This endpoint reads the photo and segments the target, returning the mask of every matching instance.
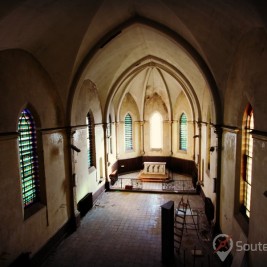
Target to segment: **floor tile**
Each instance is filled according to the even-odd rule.
[[[99,198],[92,209],[82,218],[80,227],[71,235],[64,240],[51,254],[41,267],[53,267],[57,266],[72,267],[84,267],[88,266],[101,267],[121,266],[146,267],[160,267],[164,266],[161,261],[161,206],[170,200],[174,201],[176,208],[183,195],[175,194],[165,194],[117,192],[104,192]],[[205,253],[205,257],[198,257],[195,262],[195,266],[208,266],[207,261],[210,254],[213,259],[211,241],[207,242],[197,238],[196,232],[188,230],[188,232],[184,234],[180,254],[174,253],[175,260],[172,266],[189,266],[193,266],[193,257],[190,253],[194,247],[201,247]],[[207,223],[204,212],[204,203],[199,195],[183,196],[190,201],[191,207],[200,210],[200,229],[199,233],[207,228]],[[215,259],[212,266],[220,266],[220,262]],[[184,261],[184,255],[186,255],[186,259]]]

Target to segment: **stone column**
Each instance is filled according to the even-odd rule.
[[[65,156],[68,158],[68,163],[69,167],[68,170],[70,178],[70,189],[69,193],[70,201],[70,218],[72,230],[75,231],[80,225],[80,214],[77,208],[76,187],[76,175],[75,170],[74,153],[72,149],[70,148],[73,143],[74,135],[76,131],[70,127],[66,129],[66,133],[67,141],[65,145],[66,147],[66,152],[69,154]]]
[[[118,131],[119,126],[119,122],[115,122],[116,134],[116,159],[120,158],[119,157],[119,150],[118,143],[119,129]]]
[[[170,140],[170,154],[172,157],[173,153],[173,122],[171,119],[169,122],[169,126]]]
[[[201,182],[201,183],[203,182],[202,171],[202,163],[201,165],[202,151],[201,147],[202,145],[202,137],[201,139],[202,131],[202,127],[201,122],[198,122],[198,126],[199,138],[199,145],[198,143],[199,147],[198,163],[198,175],[199,179]]]
[[[140,121],[140,151],[141,155],[144,155],[144,121]]]
[[[216,194],[216,209],[215,214],[216,212],[215,230],[216,232],[216,229],[220,229],[220,193],[221,175],[221,164],[222,138],[222,127],[219,125],[215,125],[215,129],[214,132],[217,136],[217,175],[215,192]]]

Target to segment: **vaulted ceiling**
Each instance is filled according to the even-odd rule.
[[[66,0],[48,1],[25,0],[21,1],[0,1],[0,50],[15,49],[21,49],[31,54],[43,67],[50,77],[63,104],[63,109],[67,110],[76,89],[88,78],[97,85],[103,111],[107,106],[107,101],[111,98],[118,102],[122,94],[129,90],[136,99],[139,94],[139,90],[134,90],[143,79],[142,87],[154,82],[166,87],[171,101],[172,97],[184,88],[171,71],[178,73],[192,86],[201,106],[201,97],[205,90],[210,90],[217,105],[222,105],[228,75],[231,69],[231,63],[243,36],[257,28],[266,27],[261,0],[255,2],[247,0],[228,1],[218,0],[211,1],[201,0],[178,1],[170,0],[95,0],[80,0],[70,1]],[[148,61],[154,64],[149,66]],[[130,83],[125,83],[128,78]]]

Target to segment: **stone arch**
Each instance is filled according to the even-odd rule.
[[[94,123],[102,123],[102,118],[101,105],[99,99],[97,90],[95,84],[93,83],[89,80],[85,80],[82,85],[76,92],[74,97],[72,109],[71,114],[71,125],[84,125],[85,123],[85,119],[89,110],[92,114],[94,118]]]
[[[242,117],[246,106],[249,102],[253,107],[255,118],[255,129],[263,131],[267,131],[267,107],[262,99],[266,97],[266,92],[267,84],[266,79],[267,59],[267,35],[264,29],[259,28],[255,28],[245,34],[240,42],[240,44],[235,56],[233,66],[228,81],[224,100],[225,104],[224,121],[226,125],[242,127]]]
[[[53,84],[48,74],[38,61],[30,54],[24,50],[15,49],[5,50],[0,52],[0,81],[1,85],[7,94],[3,94],[0,99],[0,104],[3,110],[0,115],[1,124],[0,127],[0,131],[16,132],[16,128],[17,120],[21,110],[29,104],[33,107],[39,117],[42,128],[53,128],[62,126],[64,122],[63,107],[61,101],[56,92]]]
[[[181,45],[194,61],[203,74],[208,85],[208,91],[209,89],[214,103],[213,111],[215,114],[214,118],[216,124],[220,124],[222,121],[222,111],[220,99],[217,86],[214,78],[208,66],[205,61],[195,49],[183,38],[178,34],[166,26],[152,20],[142,17],[137,16],[130,19],[124,22],[111,30],[107,35],[102,37],[96,45],[92,48],[84,59],[77,72],[73,81],[69,95],[68,106],[72,106],[73,98],[76,89],[82,81],[85,76],[87,69],[88,64],[92,59],[97,52],[103,45],[107,40],[111,40],[110,36],[113,36],[112,40],[125,29],[129,27],[134,24],[138,23],[156,29],[161,32],[173,39],[177,44]],[[107,115],[109,107],[109,103],[104,107],[104,119],[107,119],[106,115]],[[108,98],[107,102],[110,103],[112,97],[112,93]]]

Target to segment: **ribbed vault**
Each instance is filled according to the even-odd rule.
[[[155,93],[156,92],[161,96],[167,107],[169,120],[173,119],[172,108],[175,100],[181,91],[185,94],[192,108],[193,120],[199,121],[203,120],[201,113],[201,108],[206,103],[211,101],[210,97],[216,95],[215,89],[210,87],[209,81],[195,56],[190,54],[188,47],[183,46],[174,38],[167,33],[147,24],[138,22],[134,22],[118,31],[117,30],[115,35],[99,49],[89,61],[81,77],[92,80],[98,89],[99,96],[105,121],[107,119],[111,101],[115,106],[115,110],[119,111],[119,107],[124,95],[129,92],[138,104],[139,113],[142,119],[144,110],[144,100],[148,89]],[[216,124],[216,116],[215,107],[212,106],[214,122]],[[217,101],[212,100],[213,103]]]

